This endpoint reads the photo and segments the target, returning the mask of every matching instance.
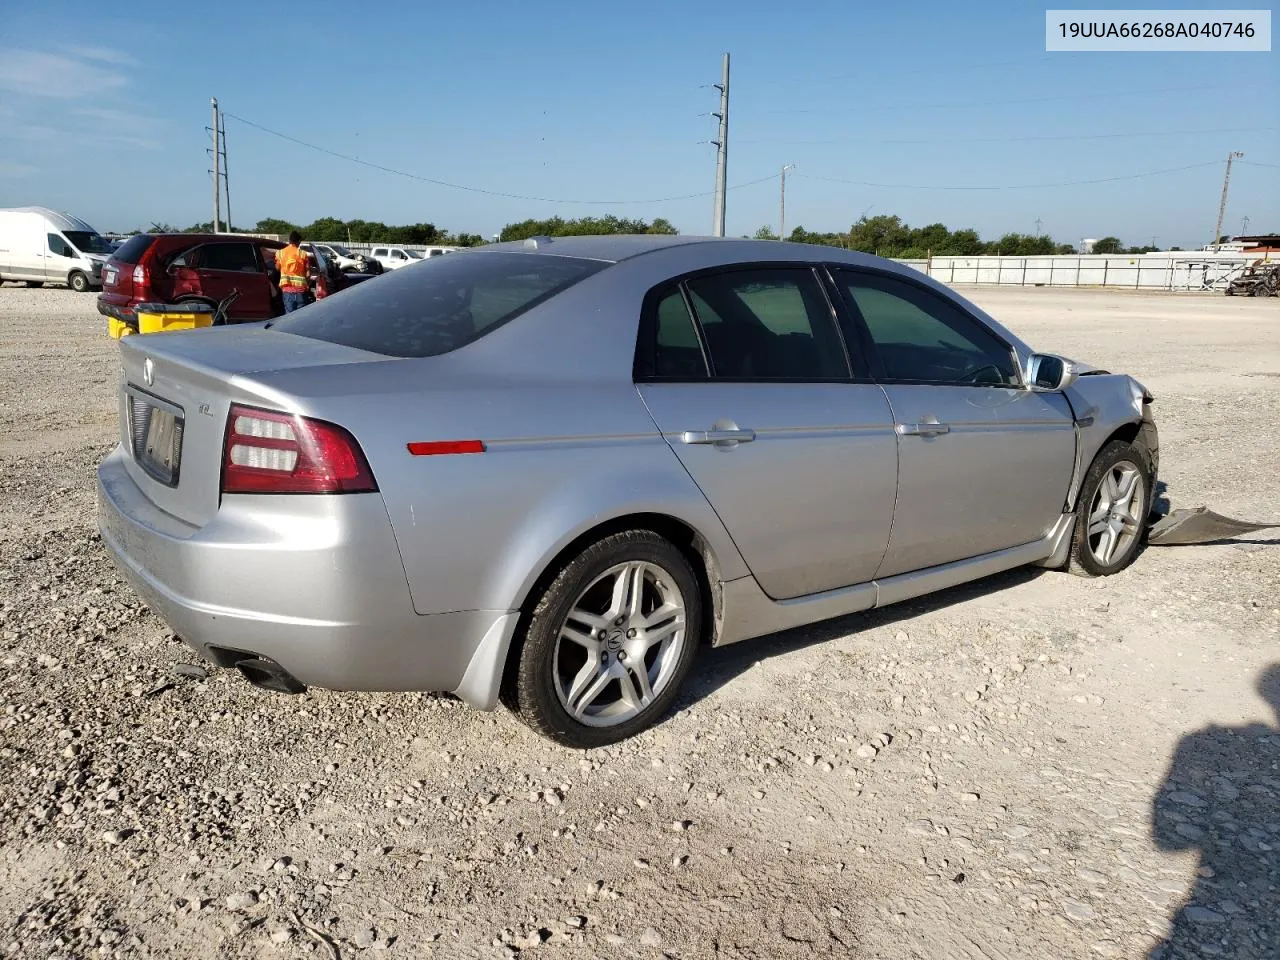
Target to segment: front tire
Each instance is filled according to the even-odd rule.
[[[1152,479],[1147,458],[1135,444],[1117,440],[1109,443],[1099,452],[1084,478],[1077,503],[1069,566],[1071,572],[1086,576],[1110,576],[1123,570],[1135,560],[1145,538],[1147,518],[1151,507]]]
[[[71,273],[68,280],[68,284],[72,290],[78,293],[84,293],[89,291],[91,285],[89,279],[83,272],[77,271]]]
[[[564,566],[536,600],[502,699],[522,721],[547,738],[574,748],[597,748],[626,739],[650,726],[668,710],[690,668],[701,635],[703,602],[698,579],[688,560],[674,545],[651,530],[636,529],[618,533],[597,541]]]

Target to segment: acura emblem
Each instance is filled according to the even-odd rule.
[[[154,379],[154,366],[153,361],[149,356],[144,360],[143,371],[143,378],[146,385],[149,386],[153,385]]]

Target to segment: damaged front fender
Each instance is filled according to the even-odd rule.
[[[1076,364],[1081,374],[1064,392],[1073,410],[1077,434],[1077,455],[1064,512],[1073,511],[1084,475],[1102,447],[1114,437],[1121,436],[1135,444],[1147,459],[1153,485],[1158,475],[1159,465],[1158,433],[1152,412],[1153,396],[1147,388],[1131,376],[1111,373],[1083,364]]]

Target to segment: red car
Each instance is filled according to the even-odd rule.
[[[113,254],[102,270],[102,292],[97,300],[99,313],[129,322],[138,303],[157,302],[171,303],[202,302],[215,307],[235,291],[238,295],[228,310],[227,323],[263,321],[283,315],[282,297],[276,284],[275,252],[284,247],[283,242],[240,235],[220,234],[141,234],[131,237]],[[312,280],[314,297],[323,298],[367,277],[363,275],[344,274],[324,257],[312,255],[315,262]]]

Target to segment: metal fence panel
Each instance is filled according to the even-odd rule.
[[[1176,252],[1162,255],[1096,255],[935,257],[928,259],[900,259],[896,261],[949,285],[980,284],[1034,286],[1050,286],[1207,291],[1221,290],[1250,264],[1258,260],[1271,261],[1277,258],[1273,254],[1254,255],[1235,253]]]

